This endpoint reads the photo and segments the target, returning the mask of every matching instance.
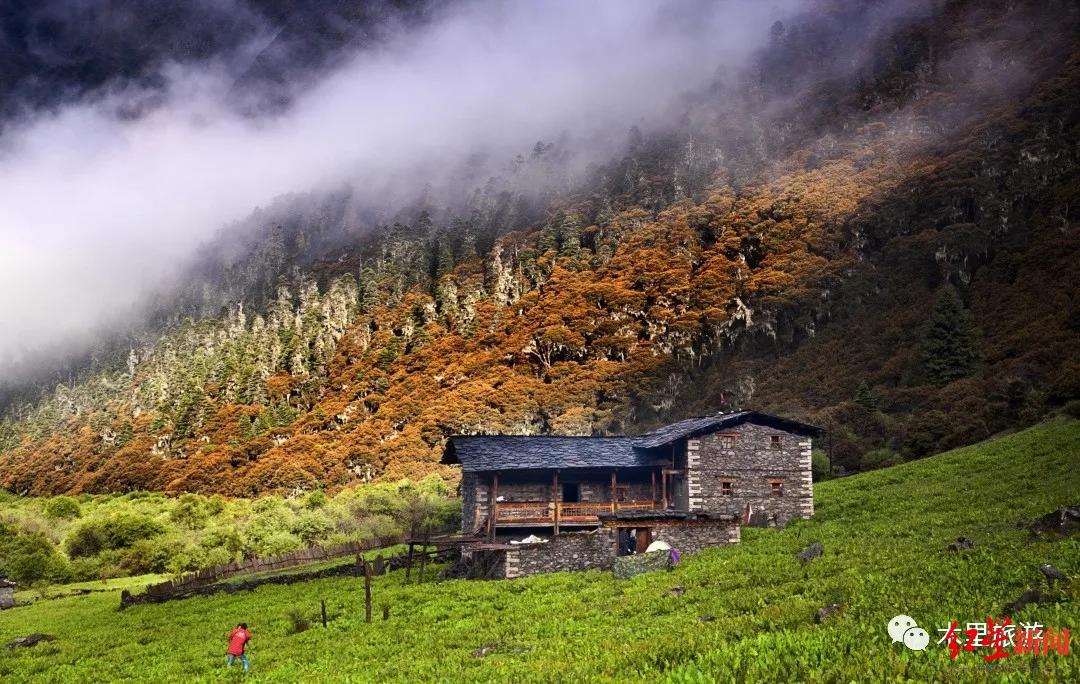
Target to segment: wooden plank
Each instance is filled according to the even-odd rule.
[[[364,565],[365,581],[365,621],[369,624],[372,620],[372,605],[371,594],[372,572],[371,564],[365,561]]]
[[[553,491],[552,500],[554,504],[553,519],[554,517],[554,534],[559,535],[560,503],[560,498],[559,485],[558,470],[555,470],[553,476]]]

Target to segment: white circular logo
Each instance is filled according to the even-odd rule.
[[[915,620],[909,616],[900,614],[891,619],[888,625],[888,633],[894,642],[902,642],[904,638],[904,633],[909,629],[917,626]]]

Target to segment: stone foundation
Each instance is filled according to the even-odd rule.
[[[520,545],[506,551],[505,578],[512,578],[550,572],[592,569],[609,569],[616,554],[616,537],[613,530],[602,528],[593,531],[565,533],[549,538],[548,543]]]
[[[505,550],[505,560],[501,569],[506,579],[551,572],[593,569],[611,569],[618,554],[618,528],[611,526],[585,532],[569,532],[550,537],[547,543],[515,545]],[[643,521],[621,525],[633,529],[650,528],[652,541],[664,541],[683,554],[694,553],[707,548],[740,542],[740,527],[737,521],[701,521],[666,524],[658,521]]]

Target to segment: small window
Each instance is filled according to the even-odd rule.
[[[721,481],[721,496],[733,496],[733,481]]]
[[[783,496],[783,479],[770,479],[769,482],[770,487],[771,495],[776,496]]]
[[[770,445],[772,449],[782,449],[782,440],[780,435],[770,435]]]
[[[720,443],[720,448],[729,450],[734,449],[735,445],[735,437],[732,435],[722,435],[719,437]]]
[[[616,499],[614,499],[618,502],[624,502],[630,500],[629,495],[629,486],[619,485],[615,489]]]

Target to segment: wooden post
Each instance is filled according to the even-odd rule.
[[[425,532],[421,562],[420,577],[419,582],[423,583],[425,579],[426,565],[428,554],[428,545],[430,532],[429,530]]]
[[[489,539],[494,539],[496,528],[496,524],[498,489],[498,474],[494,473],[492,476],[492,486],[490,506],[491,513],[489,517]]]
[[[559,535],[560,502],[559,481],[558,474],[558,470],[555,470],[553,476],[553,496],[552,496],[554,508],[554,535]]]
[[[372,569],[370,563],[365,562],[364,568],[365,574],[365,621],[369,624],[372,620],[371,584],[372,580]]]
[[[654,507],[657,500],[656,493],[656,474],[654,470],[651,473],[651,502]]]
[[[614,469],[611,474],[611,512],[615,514],[616,508],[616,487],[617,485],[616,472]]]
[[[327,626],[327,612],[326,607],[325,600],[321,600],[321,613],[322,625],[325,629]]]
[[[375,558],[375,567],[374,574],[378,576],[382,576],[385,572],[385,568],[384,561],[383,557],[380,555]]]
[[[407,582],[411,577],[411,574],[413,558],[413,550],[414,546],[412,540],[410,539],[408,547],[407,559],[406,566],[406,578]]]
[[[665,510],[668,508],[668,500],[667,496],[668,488],[667,484],[668,480],[668,476],[667,472],[662,470],[661,474],[662,476],[662,509]]]

